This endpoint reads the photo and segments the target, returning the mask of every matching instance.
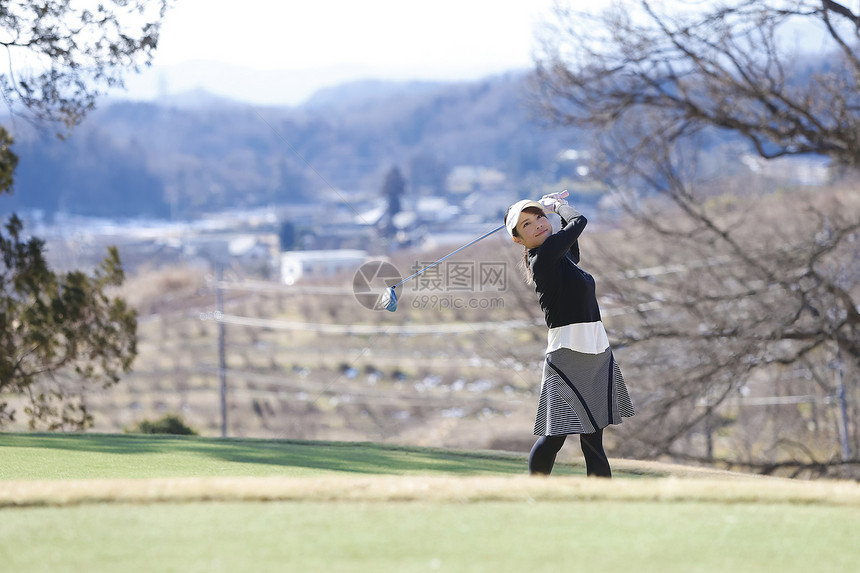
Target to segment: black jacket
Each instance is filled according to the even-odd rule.
[[[535,288],[549,329],[571,324],[596,322],[601,320],[595,291],[595,282],[592,276],[578,266],[580,259],[578,240],[587,223],[586,218],[569,205],[562,205],[557,209],[562,221],[563,229],[548,237],[540,247],[528,250],[528,261],[535,283]]]

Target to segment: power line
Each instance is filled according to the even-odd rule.
[[[310,323],[257,318],[215,313],[212,318],[201,316],[201,320],[214,320],[220,323],[266,328],[276,330],[303,331],[327,334],[360,335],[373,335],[390,334],[401,335],[469,333],[482,330],[514,329],[531,327],[542,324],[542,320],[522,320],[492,321],[468,323],[463,322],[442,324],[400,325],[379,325],[357,324],[345,325],[326,323]]]
[[[434,334],[459,334],[480,331],[529,328],[544,325],[544,319],[468,322],[436,324],[386,325],[314,323],[268,319],[216,313],[199,313],[199,320],[213,320],[220,323],[279,330],[312,332],[324,334],[359,335],[377,335],[382,334],[405,335]],[[602,316],[617,316],[660,309],[663,304],[659,301],[652,301],[634,306],[608,309],[602,312]]]

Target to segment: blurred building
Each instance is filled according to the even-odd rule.
[[[333,276],[342,272],[356,270],[367,259],[367,252],[362,250],[344,249],[336,250],[294,251],[282,252],[280,261],[281,279],[284,284],[291,285],[303,278],[317,278]]]

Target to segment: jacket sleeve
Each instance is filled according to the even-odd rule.
[[[566,204],[561,204],[557,211],[561,218],[563,231],[566,231],[569,226],[574,225],[580,225],[575,238],[568,249],[575,263],[580,263],[580,252],[578,244],[578,238],[587,223],[587,219],[571,206]]]
[[[584,228],[587,223],[587,221],[584,216],[579,213],[570,205],[563,204],[559,206],[558,213],[562,220],[562,224],[563,228],[572,223],[575,218],[581,218],[583,222],[582,227]],[[578,264],[580,261],[580,252],[577,240],[574,240],[569,249],[571,255],[574,262]],[[580,230],[581,235],[582,230]]]
[[[536,260],[533,272],[539,274],[552,267],[569,252],[576,263],[581,259],[578,244],[578,239],[587,224],[587,219],[572,207],[568,205],[560,205],[557,211],[562,220],[562,229],[547,238],[538,249],[539,256]]]

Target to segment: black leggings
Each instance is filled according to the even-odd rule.
[[[562,434],[555,436],[541,436],[535,443],[530,453],[529,460],[529,471],[532,475],[537,474],[550,475],[558,452],[564,443],[567,436]],[[590,434],[580,434],[580,445],[585,458],[587,474],[588,476],[611,477],[611,469],[606,455],[603,448],[602,439],[603,429]]]

